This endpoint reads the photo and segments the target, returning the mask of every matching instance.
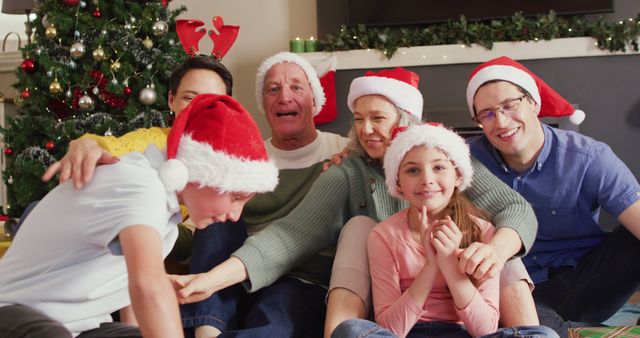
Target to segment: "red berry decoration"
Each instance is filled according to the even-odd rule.
[[[128,96],[132,94],[132,88],[128,86],[126,86],[125,88],[124,86],[123,93]]]
[[[13,149],[10,147],[6,147],[4,150],[4,154],[8,156],[12,155],[13,153]]]
[[[53,150],[55,147],[55,143],[53,141],[49,141],[45,144],[45,148],[49,151]]]
[[[79,0],[63,0],[63,3],[68,6],[77,6],[79,4]]]
[[[32,59],[28,58],[23,61],[21,65],[21,69],[27,74],[31,75],[35,73],[37,69],[37,67],[36,62]]]
[[[28,99],[30,96],[30,92],[28,88],[27,88],[23,90],[22,90],[20,94],[20,97],[23,99]]]
[[[93,17],[96,18],[101,18],[101,14],[102,15],[100,10],[99,9],[95,9],[92,14]]]

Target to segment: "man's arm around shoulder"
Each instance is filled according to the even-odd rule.
[[[140,225],[132,225],[120,232],[119,236],[127,266],[129,283],[129,290],[134,312],[141,331],[144,337],[183,337],[178,305],[173,289],[164,269],[162,253],[162,241],[159,232],[150,226]]]

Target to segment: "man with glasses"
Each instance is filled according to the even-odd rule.
[[[482,128],[484,135],[470,140],[472,154],[494,173],[531,203],[538,219],[539,226],[535,243],[523,261],[536,286],[533,295],[539,309],[552,309],[566,321],[600,323],[616,312],[640,286],[640,211],[640,185],[628,168],[607,145],[575,132],[556,129],[541,123],[538,118],[545,116],[568,116],[576,113],[571,105],[545,83],[522,65],[506,57],[501,57],[478,66],[471,75],[467,89],[467,102],[473,119]],[[609,233],[597,223],[601,207],[612,214],[622,225]],[[541,314],[541,324],[559,329],[558,323],[549,322],[551,317]],[[566,330],[567,323],[562,323],[561,331]]]

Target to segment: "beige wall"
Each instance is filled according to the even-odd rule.
[[[210,0],[206,1],[188,0],[174,0],[169,4],[174,8],[180,5],[185,5],[188,9],[179,18],[196,18],[205,22],[211,28],[211,18],[216,15],[223,17],[225,24],[240,26],[240,32],[235,44],[222,61],[234,75],[234,97],[240,101],[255,117],[265,138],[270,137],[270,131],[265,119],[258,111],[254,92],[255,88],[255,73],[258,66],[263,59],[277,52],[289,49],[289,40],[298,36],[306,38],[317,35],[316,12],[316,0],[240,0],[232,1]],[[209,39],[203,38],[200,47],[201,52],[210,50],[212,46]]]

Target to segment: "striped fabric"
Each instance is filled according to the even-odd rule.
[[[630,338],[640,338],[640,326],[617,326],[613,327],[595,327],[575,328],[569,329],[569,338]]]

